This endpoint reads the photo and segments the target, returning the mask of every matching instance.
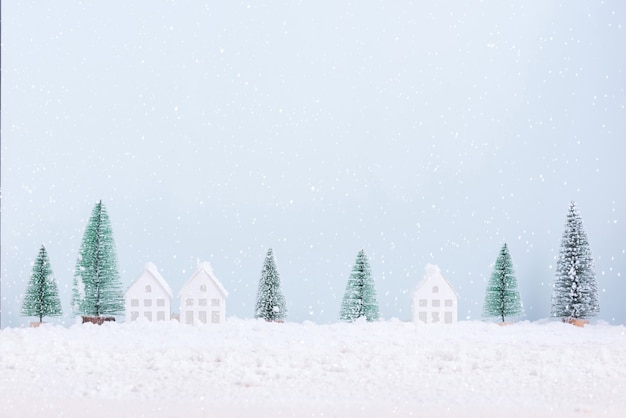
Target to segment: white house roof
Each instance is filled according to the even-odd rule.
[[[173,297],[173,293],[170,287],[163,277],[159,272],[155,264],[149,261],[144,268],[144,272],[146,272],[153,276],[158,283],[165,291],[171,299]],[[130,285],[127,291],[131,289],[143,275],[143,273],[137,277]]]
[[[431,280],[429,279],[437,278],[441,279],[454,293],[458,299],[458,295],[454,287],[450,283],[441,273],[440,268],[436,265],[431,264],[427,264],[425,269],[426,273],[422,280],[417,286],[414,293],[418,293],[421,288],[428,282]]]
[[[185,288],[193,282],[197,275],[204,271],[207,275],[214,283],[219,290],[223,295],[225,297],[227,297],[229,293],[223,286],[220,281],[216,278],[211,267],[210,263],[205,261],[200,263],[191,277],[183,286],[179,292],[178,297],[182,293]]]

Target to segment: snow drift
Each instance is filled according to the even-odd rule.
[[[280,324],[254,320],[231,319],[219,326],[194,327],[171,323],[109,323],[99,326],[89,324],[66,327],[45,325],[37,329],[11,328],[0,330],[0,403],[5,416],[86,416],[155,416],[477,416],[626,416],[626,335],[624,326],[598,324],[580,328],[558,322],[534,323],[524,322],[504,327],[482,322],[465,322],[444,326],[418,326],[398,321],[325,325],[286,323]]]

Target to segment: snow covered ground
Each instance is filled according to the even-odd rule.
[[[39,329],[11,328],[0,330],[0,410],[2,416],[91,417],[130,416],[170,417],[223,416],[451,416],[626,417],[626,327],[597,324],[581,328],[557,322],[534,323],[524,322],[505,327],[479,322],[465,322],[444,326],[419,326],[397,321],[325,325],[286,323],[280,324],[249,320],[230,319],[225,325],[205,327],[184,326],[175,322],[61,326],[45,325]]]

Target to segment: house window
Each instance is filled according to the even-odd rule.
[[[419,307],[426,307],[427,305],[427,299],[420,299],[419,302]]]
[[[206,292],[207,290],[207,288],[205,284],[202,284],[200,287],[200,291],[202,292]]]
[[[194,304],[194,300],[191,298],[187,298],[186,301],[186,306],[193,306]]]
[[[220,299],[218,298],[212,298],[211,301],[211,306],[215,307],[219,307],[220,305]]]
[[[440,307],[440,300],[436,299],[432,300],[432,307]]]
[[[453,305],[453,300],[451,299],[446,299],[445,302],[445,307],[452,307]]]
[[[453,322],[452,312],[445,312],[444,317],[444,322],[447,324],[449,324]]]
[[[206,324],[207,322],[207,311],[199,311],[199,320],[201,323]]]
[[[134,307],[138,307],[139,305],[139,300],[137,299],[131,299],[131,306]]]
[[[432,315],[431,320],[431,322],[435,323],[440,321],[440,313],[438,312],[432,312],[431,315]]]
[[[164,321],[165,319],[165,311],[158,311],[157,314],[157,321]]]
[[[421,322],[426,323],[427,323],[427,313],[425,312],[419,312],[419,314],[418,318]]]
[[[217,324],[221,322],[220,319],[220,312],[218,311],[212,311],[212,321],[210,321],[214,324]]]
[[[131,321],[135,321],[137,320],[139,316],[139,312],[137,311],[132,311],[131,314]]]
[[[152,305],[152,300],[150,299],[145,299],[144,302],[144,307],[151,307]]]
[[[156,305],[159,307],[164,307],[165,305],[165,299],[161,298],[159,298],[158,300],[157,298]]]
[[[145,288],[145,293],[151,293],[151,287],[150,285],[146,285]]]
[[[433,286],[432,291],[432,293],[438,293],[439,291],[439,287],[437,286]]]
[[[207,299],[199,299],[199,306],[207,306]]]
[[[146,311],[148,312],[144,312],[144,316],[147,320],[152,321],[152,312]]]

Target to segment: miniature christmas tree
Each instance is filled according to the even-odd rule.
[[[43,322],[43,317],[48,316],[61,316],[62,310],[56,282],[53,277],[53,274],[45,246],[42,245],[35,261],[24,299],[21,312],[25,316],[34,316],[39,318],[39,322]]]
[[[258,292],[255,317],[264,319],[267,321],[275,321],[279,322],[285,319],[287,313],[285,300],[280,288],[280,277],[277,268],[273,250],[269,249],[266,256],[260,278]]]
[[[95,206],[85,231],[75,269],[72,304],[74,312],[86,316],[100,317],[104,315],[119,315],[124,313],[124,305],[122,287],[118,271],[115,247],[110,221],[104,205],[100,200]]]
[[[505,242],[501,249],[496,261],[496,263],[487,288],[483,315],[486,317],[500,317],[503,323],[506,316],[519,316],[523,314],[523,309],[519,292],[517,286],[517,282],[514,273],[513,266],[509,250]]]
[[[347,284],[341,307],[340,320],[351,322],[361,317],[365,317],[367,321],[374,321],[379,319],[379,314],[375,286],[367,256],[362,248],[358,254]]]
[[[556,276],[553,288],[551,312],[553,316],[570,320],[575,319],[581,319],[596,315],[599,311],[599,306],[597,284],[593,267],[593,261],[587,236],[583,228],[582,220],[575,203],[571,202],[566,221],[565,230],[562,237],[561,246],[557,262]]]

